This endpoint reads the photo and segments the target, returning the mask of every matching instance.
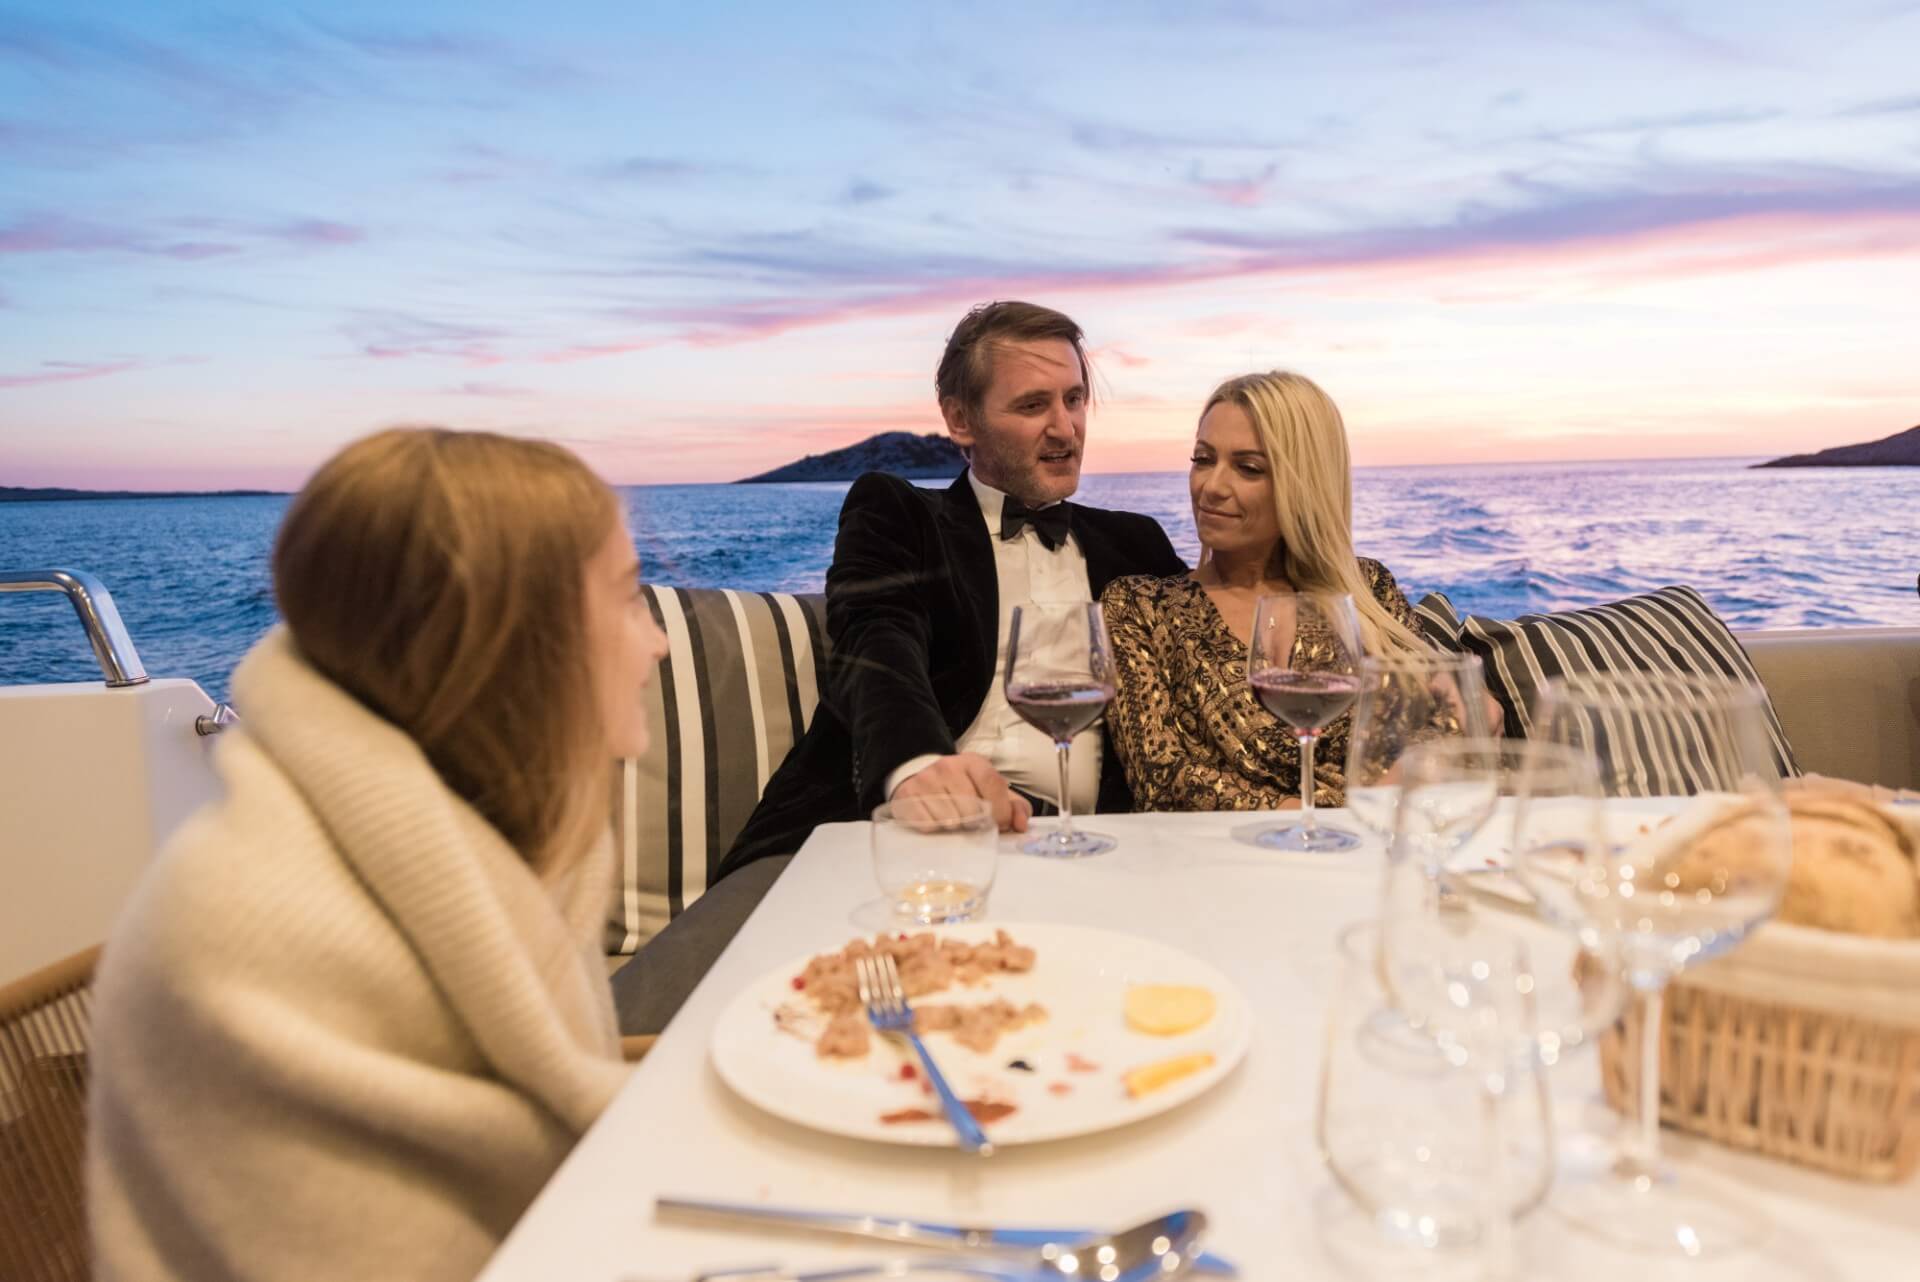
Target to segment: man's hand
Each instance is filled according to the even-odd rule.
[[[1003,832],[1025,832],[1031,815],[1031,806],[1025,799],[1014,793],[1006,781],[982,755],[971,753],[959,753],[941,758],[901,782],[894,790],[892,799],[932,795],[978,796],[989,803],[999,829]]]

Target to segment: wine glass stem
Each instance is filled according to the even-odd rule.
[[[1514,1255],[1512,1239],[1511,1206],[1507,1189],[1507,1161],[1504,1104],[1505,1076],[1490,1069],[1482,1078],[1481,1093],[1485,1171],[1481,1184],[1481,1261],[1483,1282],[1510,1282],[1514,1275]]]
[[[1057,837],[1063,844],[1073,838],[1072,805],[1070,791],[1070,741],[1056,742],[1060,786],[1058,797],[1059,826]]]
[[[1314,801],[1314,756],[1317,734],[1299,734],[1301,766],[1300,779],[1304,830],[1310,835],[1316,830],[1316,821]]]
[[[1630,1170],[1646,1176],[1656,1176],[1660,1168],[1661,1046],[1664,986],[1641,992],[1642,1001],[1637,1124],[1633,1149],[1627,1156]]]

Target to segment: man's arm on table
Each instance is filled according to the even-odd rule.
[[[930,525],[914,506],[923,502],[904,481],[870,474],[857,480],[843,505],[833,561],[826,577],[828,628],[833,640],[824,695],[849,731],[853,747],[853,784],[863,810],[880,805],[895,790],[907,795],[941,793],[983,796],[993,805],[1000,827],[1023,830],[1028,808],[983,757],[958,752],[935,693],[929,668],[930,632],[928,572]],[[918,771],[901,771],[900,766],[925,759]]]

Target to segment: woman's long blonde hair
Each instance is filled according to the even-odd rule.
[[[448,787],[474,807],[542,874],[561,872],[587,851],[608,820],[608,765],[589,652],[585,597],[585,565],[618,525],[619,505],[612,491],[575,455],[556,444],[430,427],[388,429],[351,444],[324,464],[290,504],[272,553],[275,596],[297,648],[316,669],[415,740]]]
[[[1230,403],[1242,409],[1253,423],[1267,457],[1280,534],[1279,569],[1296,590],[1348,593],[1356,605],[1366,649],[1370,654],[1423,651],[1430,648],[1376,600],[1360,570],[1351,535],[1352,500],[1350,459],[1343,420],[1337,407],[1322,389],[1302,375],[1281,370],[1235,377],[1220,384],[1208,398],[1200,417],[1217,404]]]

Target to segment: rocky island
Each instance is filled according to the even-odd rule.
[[[735,483],[812,482],[850,481],[869,471],[885,472],[911,480],[952,479],[966,469],[965,459],[947,436],[935,433],[921,435],[903,431],[883,432],[853,445],[818,455],[809,455],[797,461]]]
[[[1875,441],[1835,447],[1807,454],[1793,455],[1753,465],[1758,468],[1815,467],[1920,466],[1920,424],[1906,430]]]

